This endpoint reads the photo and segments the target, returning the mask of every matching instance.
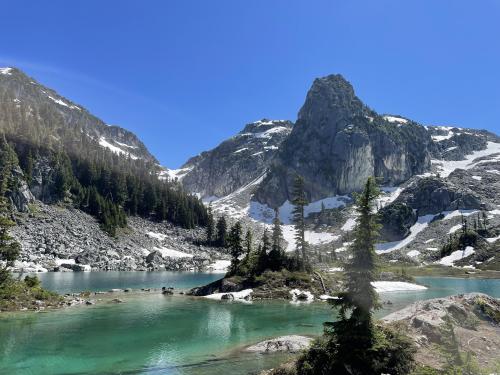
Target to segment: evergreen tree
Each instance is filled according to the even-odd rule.
[[[210,205],[208,209],[207,223],[206,230],[206,243],[210,245],[214,242],[215,226],[214,219],[212,211],[212,206]]]
[[[232,258],[232,270],[236,270],[239,262],[239,258],[244,252],[242,241],[242,232],[243,234],[241,222],[237,221],[231,228],[228,235],[227,240],[227,245],[231,254]]]
[[[294,182],[293,193],[293,202],[294,208],[292,212],[293,216],[293,222],[295,226],[296,254],[297,259],[302,259],[302,267],[306,267],[308,263],[306,253],[307,243],[305,239],[305,219],[304,208],[308,203],[305,192],[304,185],[304,180],[301,176],[297,175]]]
[[[246,233],[244,244],[245,244],[245,251],[248,258],[249,255],[253,249],[253,237],[252,233],[250,229],[248,229]]]
[[[227,231],[227,225],[226,220],[224,216],[222,216],[217,220],[216,229],[217,232],[216,237],[216,245],[219,247],[226,247]]]
[[[277,207],[275,210],[275,216],[273,221],[272,236],[272,242],[271,249],[268,255],[269,263],[269,268],[274,271],[280,270],[282,268],[284,260],[284,254],[283,250],[282,245],[283,236],[281,228],[281,223],[279,219],[279,211]]]
[[[356,200],[358,213],[357,224],[354,230],[354,240],[351,247],[352,257],[345,266],[345,290],[339,294],[339,299],[332,302],[335,306],[339,307],[339,321],[331,323],[332,333],[336,340],[338,347],[337,351],[338,357],[348,366],[357,370],[352,373],[373,373],[372,364],[366,358],[366,352],[370,350],[375,342],[374,327],[372,320],[372,310],[378,307],[378,297],[371,283],[376,279],[376,259],[375,246],[379,228],[375,207],[376,199],[380,194],[374,178],[369,178],[362,193],[358,195]]]

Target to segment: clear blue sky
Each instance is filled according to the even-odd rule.
[[[264,117],[294,120],[314,77],[340,72],[353,84],[359,97],[375,110],[404,115],[422,123],[447,124],[489,129],[500,132],[500,0],[391,0],[343,0],[305,1],[283,0],[154,1],[94,0],[78,1],[56,0],[46,1],[0,0],[0,66],[17,66],[70,99],[84,106],[107,123],[120,125],[138,134],[157,158],[167,167],[178,167],[189,157],[212,147],[240,130],[244,124]]]

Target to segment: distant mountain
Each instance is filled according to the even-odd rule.
[[[88,143],[101,147],[119,155],[136,159],[140,158],[148,162],[157,163],[156,159],[147,149],[135,134],[117,126],[109,126],[82,107],[61,96],[53,90],[42,85],[16,68],[0,68],[0,129],[9,132],[20,134],[24,132],[30,133],[41,132],[36,136],[51,143],[59,143],[69,147],[83,137],[87,138]]]
[[[180,170],[174,172],[173,176],[180,178],[185,188],[207,199],[213,199],[225,196],[263,175],[275,156],[281,144],[290,134],[293,125],[290,121],[282,120],[270,120],[264,119],[246,125],[243,130],[233,137],[223,142],[212,150],[203,152],[187,161]]]

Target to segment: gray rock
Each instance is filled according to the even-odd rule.
[[[288,336],[284,336],[260,342],[245,349],[245,351],[249,352],[260,353],[271,353],[280,352],[295,353],[303,350],[308,348],[313,340],[312,338],[303,336],[293,335]]]

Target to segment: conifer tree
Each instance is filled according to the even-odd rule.
[[[210,205],[208,209],[207,223],[206,230],[206,241],[209,246],[213,243],[215,231],[215,226],[213,214],[212,210],[212,206]]]
[[[354,230],[354,240],[351,247],[352,257],[345,266],[345,290],[338,295],[339,299],[332,302],[335,306],[339,307],[339,320],[331,324],[333,334],[338,344],[338,356],[344,363],[357,369],[358,373],[371,373],[371,364],[364,360],[366,351],[370,349],[374,342],[374,328],[372,320],[372,310],[378,307],[378,297],[371,283],[376,279],[376,259],[375,246],[379,228],[375,206],[379,191],[374,178],[369,178],[362,193],[358,195],[356,200],[358,213],[357,224]]]
[[[302,266],[304,267],[308,264],[306,252],[307,244],[305,237],[305,219],[304,208],[308,203],[305,193],[303,177],[297,175],[294,182],[293,193],[293,202],[294,208],[292,212],[293,216],[293,222],[295,226],[296,253],[296,257],[302,260]]]
[[[220,216],[218,220],[216,226],[216,232],[217,230],[216,239],[216,245],[219,247],[226,247],[227,231],[227,225],[226,220],[224,216]]]
[[[237,263],[238,257],[242,255],[244,251],[242,241],[242,226],[240,221],[237,221],[231,228],[227,240],[227,245],[233,258],[234,263]]]
[[[277,207],[275,210],[275,216],[273,221],[272,236],[272,240],[271,249],[268,255],[269,261],[269,268],[275,271],[279,270],[283,267],[284,256],[282,244],[283,237],[281,227],[281,223],[279,219],[279,211]]]
[[[252,233],[250,229],[248,229],[246,233],[245,239],[244,244],[245,242],[245,249],[247,258],[252,251],[253,249],[253,237]]]

